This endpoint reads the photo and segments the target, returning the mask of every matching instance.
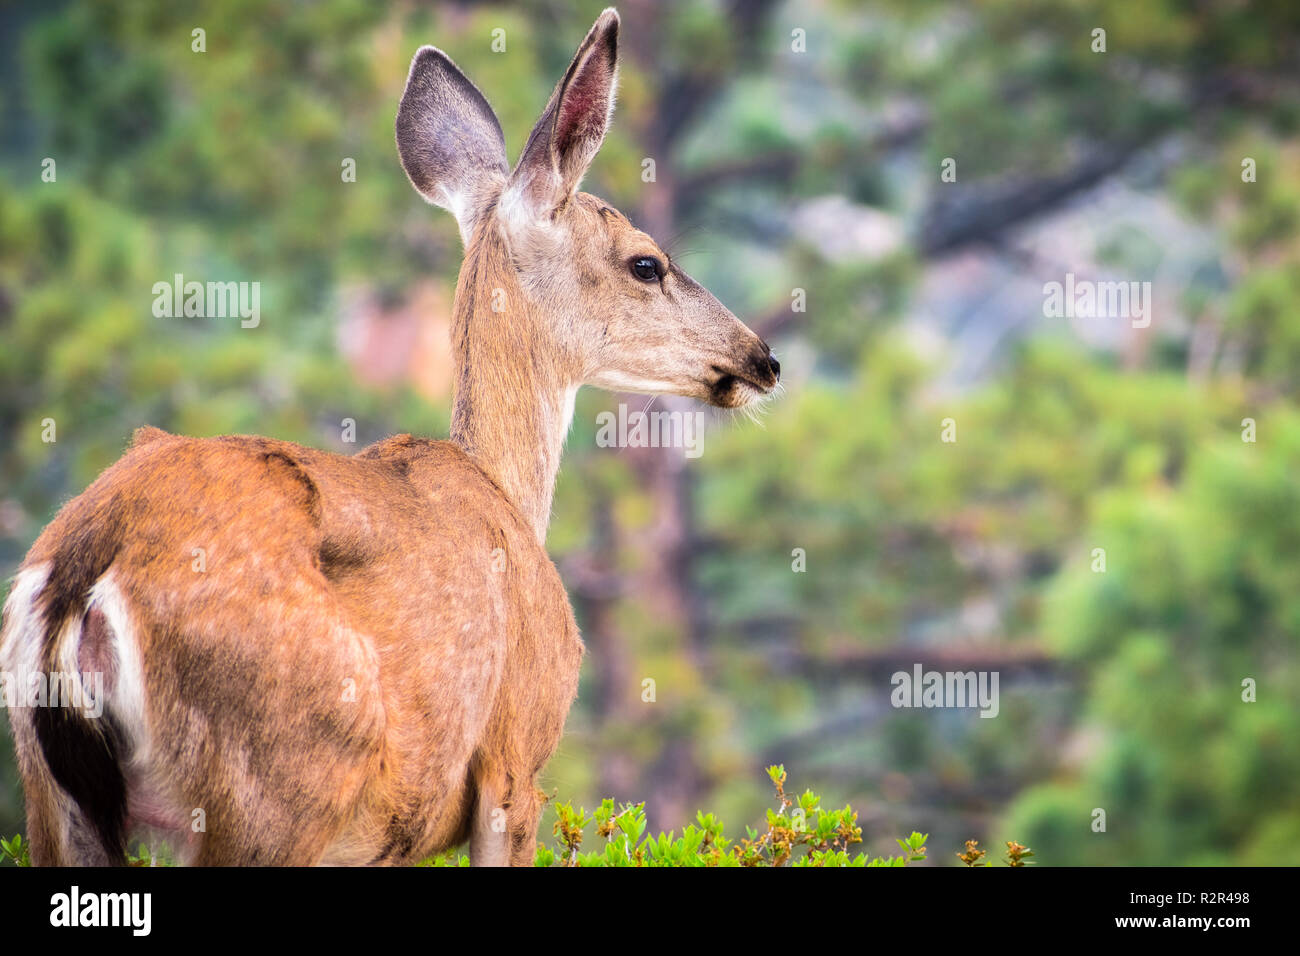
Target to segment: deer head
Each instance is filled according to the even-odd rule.
[[[512,173],[507,162],[503,132],[487,100],[442,51],[426,45],[415,55],[397,117],[397,144],[403,167],[420,195],[456,216],[466,248],[467,265],[477,257],[476,245],[501,243],[512,279],[498,288],[518,284],[527,308],[497,308],[498,321],[531,322],[531,347],[556,359],[557,372],[567,386],[587,385],[648,394],[673,393],[725,407],[744,407],[774,389],[781,369],[765,343],[672,260],[654,240],[604,201],[577,189],[603,141],[612,116],[618,67],[618,14],[609,8],[600,15],[553,92]]]

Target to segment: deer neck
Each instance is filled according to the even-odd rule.
[[[470,246],[457,286],[452,331],[456,375],[450,439],[472,457],[500,487],[533,528],[540,543],[545,541],[563,445],[571,421],[576,390],[558,357],[542,338],[540,320],[516,279],[503,242],[484,229]]]

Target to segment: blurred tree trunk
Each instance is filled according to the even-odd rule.
[[[634,544],[646,550],[631,579],[603,589],[607,596],[582,596],[585,633],[595,682],[593,710],[602,727],[622,726],[629,734],[614,732],[612,750],[600,759],[600,792],[621,800],[644,799],[651,828],[678,828],[691,818],[709,783],[695,743],[682,721],[658,719],[657,704],[641,701],[641,680],[661,675],[629,673],[630,656],[612,618],[613,591],[627,593],[652,615],[659,626],[678,636],[680,651],[695,671],[708,673],[703,602],[695,584],[696,533],[693,503],[694,479],[684,456],[675,449],[626,449],[640,487],[651,501],[651,533]],[[623,4],[622,52],[656,85],[650,98],[654,111],[623,118],[634,125],[645,157],[654,158],[656,182],[646,184],[635,218],[638,226],[663,243],[677,233],[680,197],[674,159],[681,136],[722,85],[715,73],[665,72],[661,53],[662,21],[672,5],[644,0],[629,0]],[[618,539],[607,499],[594,502],[591,560],[606,571],[630,563],[617,560],[617,550],[635,545]],[[727,8],[739,44],[752,44],[774,0],[733,0]],[[626,744],[633,729],[649,724],[656,737],[654,758],[630,760]],[[654,401],[659,410],[687,413],[696,407],[690,400],[664,395]],[[620,394],[618,401],[641,408],[645,398]],[[673,694],[673,687],[659,687],[656,693]]]
[[[631,801],[641,783],[634,754],[626,744],[627,730],[635,726],[639,701],[627,636],[618,631],[614,613],[626,590],[617,569],[619,565],[617,533],[609,491],[595,482],[588,522],[592,530],[588,546],[565,563],[564,572],[583,631],[588,663],[594,676],[588,705],[607,745],[598,762],[598,795]]]

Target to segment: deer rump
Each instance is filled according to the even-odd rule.
[[[103,674],[99,712],[51,705],[11,709],[35,862],[121,864],[130,834],[162,830],[184,862],[244,865],[404,863],[457,844],[484,826],[505,833],[512,863],[530,856],[540,800],[532,780],[555,749],[576,690],[582,647],[564,587],[533,531],[479,467],[454,444],[396,436],[349,457],[257,437],[190,439],[142,428],[129,452],[59,513],[27,555],[6,608],[0,662],[20,686],[43,675]]]

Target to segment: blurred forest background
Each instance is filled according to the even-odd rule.
[[[792,785],[859,808],[867,847],[881,853],[915,827],[937,848],[1017,838],[1048,864],[1300,863],[1300,377],[1300,7],[1284,0],[1179,2],[623,0],[621,92],[613,130],[585,183],[670,247],[691,273],[773,344],[787,381],[760,424],[717,417],[698,460],[670,450],[597,448],[596,414],[637,398],[583,390],[561,475],[548,545],[569,587],[588,647],[579,700],[544,785],[567,801],[646,800],[652,827],[680,829],[700,809],[721,812],[734,838],[771,803],[763,765],[784,762]],[[192,3],[0,4],[0,572],[7,580],[45,522],[119,455],[140,423],[191,434],[258,433],[348,452],[396,431],[445,437],[449,403],[448,316],[461,249],[452,217],[421,202],[397,164],[392,123],[412,52],[425,42],[447,49],[498,110],[513,158],[601,3],[439,4],[228,0]],[[892,709],[889,676],[916,664],[1000,672],[1001,711]],[[1066,276],[1152,282],[1154,320],[1044,318],[1043,286]],[[261,282],[261,324],[152,316],[154,282],[186,279]],[[7,742],[0,758],[0,833],[21,829],[21,799]],[[1242,702],[1243,679],[1258,681],[1257,702]],[[42,419],[57,421],[57,443],[42,441]],[[957,442],[941,442],[942,420],[954,420]]]

